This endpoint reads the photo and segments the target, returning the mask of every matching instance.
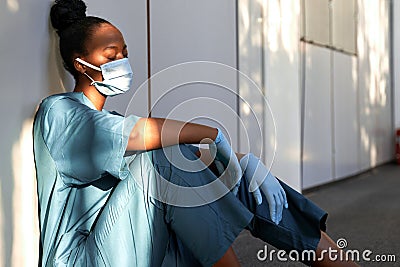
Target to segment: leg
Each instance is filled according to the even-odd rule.
[[[213,267],[222,267],[226,266],[231,267],[239,267],[240,265],[239,261],[232,247],[233,246],[231,246],[217,263],[214,264]],[[211,171],[215,174],[219,173],[215,165],[216,164],[213,164],[211,156],[208,149],[203,149],[201,150],[194,151],[195,155],[201,159],[205,165],[207,165]]]
[[[71,256],[69,262],[71,266],[166,266],[200,266],[199,262],[193,257],[191,251],[181,243],[165,220],[165,211],[164,204],[153,198],[149,193],[155,179],[155,173],[153,163],[151,159],[152,152],[139,154],[129,162],[131,176],[119,182],[111,192],[109,197],[85,241],[80,244]]]
[[[165,221],[181,241],[204,266],[240,266],[234,252],[230,247],[236,237],[250,222],[252,215],[233,194],[220,194],[220,186],[214,184],[210,186],[213,182],[221,183],[226,188],[217,178],[198,158],[186,145],[164,148],[164,151],[158,150],[153,152],[153,158],[156,172],[161,176],[156,181],[167,180],[171,184],[164,186],[159,186],[159,197],[163,197],[167,202],[172,201],[179,204],[164,204],[166,212]],[[193,199],[204,200],[199,204],[192,204]],[[190,164],[191,170],[185,170],[185,164]],[[185,158],[193,162],[190,162],[180,162]],[[206,201],[210,198],[215,197],[213,201]],[[205,184],[207,190],[203,192]],[[180,152],[184,157],[180,158]]]
[[[248,193],[247,184],[242,182],[238,197],[249,209],[255,213],[255,218],[249,229],[253,235],[274,246],[279,249],[282,249],[288,252],[292,250],[296,250],[301,254],[302,251],[315,251],[316,259],[323,259],[312,262],[311,259],[302,259],[303,263],[314,266],[359,266],[351,261],[333,261],[329,259],[329,254],[322,251],[337,250],[338,258],[340,260],[340,250],[332,239],[324,232],[326,229],[325,222],[327,218],[327,213],[321,209],[312,202],[299,193],[280,181],[287,195],[289,205],[289,209],[284,209],[281,222],[277,226],[269,219],[269,210],[267,202],[263,194],[263,203],[257,206],[251,194]]]
[[[217,263],[214,264],[213,267],[225,267],[223,266],[232,267],[239,267],[240,265],[239,261],[232,247],[233,246],[231,246]],[[209,150],[207,149],[202,149],[204,150],[200,150],[194,151],[195,155],[200,158],[203,162],[205,164],[206,164],[213,173],[217,175],[218,171],[215,165],[212,161],[211,155],[209,155]]]
[[[341,250],[337,247],[336,243],[324,232],[321,231],[321,238],[316,251],[317,257],[318,259],[321,258],[321,253],[322,255],[323,251],[328,251],[329,249],[330,248],[339,252],[337,254],[339,254]],[[348,267],[355,266],[360,266],[355,263],[351,261],[346,261],[346,259],[343,261],[335,260],[337,261],[331,261],[328,254],[323,254],[323,256],[324,256],[322,261],[317,261],[312,263],[312,266],[322,266],[320,267],[339,266]],[[339,255],[336,257],[340,259]]]
[[[169,233],[166,225],[164,222],[164,213],[138,186],[134,178],[131,176],[122,181],[115,187],[97,219],[95,224],[85,243],[82,244],[86,255],[87,266],[161,266],[164,256],[169,237]],[[142,164],[138,164],[135,175],[146,170],[143,160]],[[81,266],[79,263],[73,266]]]
[[[263,200],[261,205],[257,205],[251,193],[248,192],[248,186],[247,182],[242,180],[238,196],[241,202],[251,211],[255,214],[252,224],[248,227],[252,235],[281,250],[284,250],[288,253],[295,250],[300,256],[303,251],[312,251],[316,253],[317,248],[321,238],[321,230],[325,231],[325,223],[327,216],[326,212],[322,210],[309,200],[299,193],[280,181],[286,193],[288,201],[289,208],[283,210],[282,219],[278,226],[270,218],[268,202],[263,193],[262,194]],[[306,255],[306,259],[298,258],[305,264],[310,265],[313,258],[312,255]]]
[[[285,210],[282,221],[279,225],[275,225],[269,218],[269,213],[267,201],[264,196],[262,205],[257,206],[252,196],[248,191],[247,185],[243,180],[238,197],[247,208],[255,214],[255,218],[250,228],[251,232],[256,236],[280,249],[283,249],[287,251],[296,250],[300,252],[304,250],[312,250],[316,252],[316,258],[319,259],[322,255],[323,260],[312,263],[308,260],[303,260],[307,264],[313,264],[313,266],[358,266],[351,262],[330,261],[328,255],[322,253],[329,248],[340,251],[336,245],[321,229],[325,230],[325,222],[327,214],[313,203],[286,185],[282,183],[286,192],[289,196],[289,204],[290,210]],[[237,264],[236,256],[230,247],[225,254],[214,266],[235,266],[235,261]],[[206,158],[205,162],[213,170],[213,166]],[[200,152],[195,154],[200,158]]]

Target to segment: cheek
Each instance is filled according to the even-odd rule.
[[[98,81],[103,81],[103,79],[101,71],[95,70],[91,68],[87,67],[86,70],[87,74],[91,76],[93,80]],[[100,67],[100,65],[101,65],[105,63],[105,61],[103,57],[98,57],[96,58],[92,56],[93,57],[88,57],[87,60],[90,63],[95,66]]]
[[[89,69],[87,69],[86,73],[95,81],[103,81],[102,73],[100,71]]]
[[[108,59],[104,57],[100,50],[99,52],[98,49],[95,49],[91,54],[85,57],[85,61],[86,61],[95,66],[99,67],[105,63],[109,62],[108,61]],[[87,67],[86,70],[87,74],[91,77],[96,81],[103,81],[103,77],[101,71],[95,70],[91,68]]]

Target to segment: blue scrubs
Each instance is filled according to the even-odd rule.
[[[107,111],[97,111],[91,102],[81,93],[67,93],[51,96],[42,101],[35,118],[34,127],[34,149],[38,186],[40,229],[40,266],[210,266],[220,259],[240,232],[247,227],[255,236],[284,249],[315,249],[320,237],[318,229],[324,229],[326,213],[296,192],[282,183],[288,195],[289,207],[294,210],[285,210],[281,225],[277,226],[270,221],[267,201],[263,195],[263,205],[257,206],[248,191],[246,182],[242,179],[237,198],[231,192],[221,196],[217,190],[208,194],[216,194],[215,201],[193,207],[185,207],[167,204],[159,200],[166,196],[179,199],[179,193],[164,187],[160,184],[159,174],[171,184],[189,187],[198,187],[213,182],[218,178],[207,168],[197,168],[201,171],[189,172],[170,163],[177,159],[176,148],[190,160],[196,159],[192,146],[182,145],[136,154],[128,157],[124,156],[129,134],[139,118],[135,116],[124,117]],[[201,166],[201,161],[192,162]]]

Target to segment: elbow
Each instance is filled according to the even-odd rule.
[[[153,119],[140,119],[132,130],[128,140],[127,151],[144,151],[156,149],[161,147],[161,139],[159,134],[161,131],[158,121]]]
[[[128,139],[127,148],[126,146],[126,151],[135,151],[139,150],[137,146],[138,142],[138,133],[137,133],[134,131],[132,131],[129,136]]]

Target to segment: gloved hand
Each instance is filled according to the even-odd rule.
[[[246,179],[249,184],[249,191],[252,192],[257,204],[260,205],[262,202],[262,198],[260,190],[264,193],[267,199],[269,207],[271,220],[277,224],[281,221],[282,215],[283,207],[288,208],[286,194],[282,187],[278,181],[271,173],[261,161],[251,153],[244,155],[240,161],[240,165],[244,173]]]
[[[223,182],[228,186],[235,195],[237,195],[240,182],[242,175],[242,170],[239,163],[237,158],[229,143],[226,139],[221,130],[218,128],[218,133],[214,143],[211,143],[209,147],[212,156],[216,155],[215,156],[215,160],[216,166],[219,172],[225,174],[222,177]],[[224,164],[222,167],[220,163]],[[226,168],[224,173],[224,167]]]

